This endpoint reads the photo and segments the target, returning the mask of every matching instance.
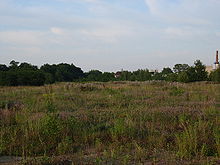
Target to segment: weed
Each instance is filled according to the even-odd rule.
[[[216,146],[217,154],[216,156],[220,157],[220,131],[219,127],[215,129],[214,132],[215,146]]]
[[[170,95],[173,96],[180,96],[185,93],[185,90],[181,88],[176,87],[172,87],[170,91]]]
[[[51,113],[56,111],[56,108],[54,104],[54,98],[55,94],[53,93],[51,94],[45,94],[43,95],[45,103],[46,112],[47,112]]]
[[[69,153],[70,153],[74,150],[72,149],[73,145],[72,147],[73,142],[71,137],[66,136],[66,137],[63,138],[59,144],[58,143],[57,150],[58,154],[63,155]]]

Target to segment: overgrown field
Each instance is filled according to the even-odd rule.
[[[76,164],[140,164],[144,163],[167,164],[216,164],[220,163],[220,84],[197,83],[187,84],[160,82],[110,82],[108,83],[62,83],[41,87],[0,87],[0,155],[9,156],[17,156],[25,158],[21,163],[34,164],[64,162]]]

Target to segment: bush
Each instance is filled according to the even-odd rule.
[[[209,79],[212,81],[216,82],[220,82],[220,68],[210,73]]]
[[[189,77],[187,73],[186,72],[182,72],[178,74],[177,79],[178,82],[182,82],[186,83],[189,82]]]

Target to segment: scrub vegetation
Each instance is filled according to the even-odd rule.
[[[59,83],[38,87],[0,87],[0,156],[14,156],[23,157],[20,163],[27,164],[56,164],[60,163],[67,164],[160,164],[218,164],[220,159],[220,85],[207,82],[188,83],[186,84],[161,81],[127,82],[116,81],[118,82],[94,83]]]

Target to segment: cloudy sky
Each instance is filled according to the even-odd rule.
[[[216,49],[220,49],[220,0],[0,0],[0,63],[8,64],[12,59],[22,62],[28,62],[39,66],[45,63],[62,63],[60,62],[73,63],[86,71],[93,69],[97,69],[104,71],[130,70],[135,70],[140,68],[159,69],[170,66],[171,67],[177,63],[187,63],[191,65],[196,59],[202,60],[205,64],[209,65],[213,63]]]

